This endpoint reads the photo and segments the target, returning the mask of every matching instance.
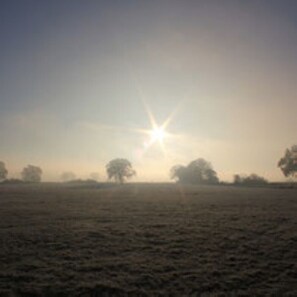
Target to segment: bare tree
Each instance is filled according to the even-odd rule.
[[[7,170],[4,162],[0,161],[0,181],[3,180],[5,180],[7,176],[8,172],[8,170]]]
[[[27,165],[29,166],[25,167],[21,173],[22,179],[26,182],[40,182],[41,180],[42,171],[40,167],[31,165]]]
[[[136,175],[136,171],[132,168],[132,164],[126,159],[117,158],[119,159],[114,159],[109,162],[106,166],[106,168],[107,174],[109,179],[114,179],[117,183],[121,183],[122,184],[125,180],[130,178]]]

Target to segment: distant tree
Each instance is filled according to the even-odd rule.
[[[132,167],[131,163],[126,159],[125,159],[117,158],[119,159],[114,159],[109,162],[106,166],[106,168],[107,174],[109,179],[114,179],[117,183],[121,183],[122,184],[125,180],[130,178],[137,174],[136,173],[136,172]]]
[[[170,178],[173,179],[177,180],[181,183],[187,183],[187,180],[189,180],[189,172],[187,166],[179,165],[174,165],[170,170]]]
[[[3,180],[5,180],[7,176],[8,172],[8,170],[7,170],[4,162],[0,161],[0,181]]]
[[[235,174],[234,177],[234,182],[232,183],[237,184],[241,184],[242,182],[242,178],[239,174]]]
[[[297,176],[297,145],[294,145],[290,148],[292,149],[286,149],[284,157],[281,158],[278,163],[278,168],[279,166],[285,176],[286,177],[290,176],[295,177]]]
[[[251,174],[247,176],[243,175],[235,174],[234,177],[234,184],[237,185],[264,185],[268,183],[268,182],[265,178],[260,176],[256,174]]]
[[[215,184],[219,182],[217,174],[213,169],[211,163],[201,158],[191,161],[187,166],[180,165],[176,165],[172,167],[170,171],[170,175],[171,179],[176,179],[179,183],[198,184]]]
[[[31,165],[27,165],[29,166],[25,167],[21,173],[22,179],[26,182],[40,182],[41,180],[42,171],[40,167],[35,166]]]
[[[72,172],[65,172],[61,174],[61,180],[64,182],[68,182],[76,179],[76,175]]]

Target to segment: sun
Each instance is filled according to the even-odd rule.
[[[154,127],[150,132],[151,142],[156,142],[163,143],[164,139],[166,136],[166,132],[163,127]]]

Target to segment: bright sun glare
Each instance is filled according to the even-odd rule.
[[[163,127],[155,127],[154,129],[150,131],[151,139],[152,142],[156,142],[157,141],[161,143],[164,139],[166,135],[166,132],[165,132]]]
[[[176,111],[176,109],[174,110],[162,124],[163,125],[158,125],[153,114],[143,98],[142,99],[143,103],[149,119],[151,125],[151,129],[147,130],[141,129],[136,130],[138,131],[149,136],[149,139],[146,139],[143,144],[144,146],[144,152],[150,148],[150,147],[156,143],[159,144],[160,148],[166,158],[166,154],[167,155],[165,147],[165,143],[167,139],[172,137],[173,135],[172,134],[167,132],[166,129],[169,124],[171,121]]]

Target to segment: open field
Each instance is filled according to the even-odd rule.
[[[290,189],[216,187],[187,187],[181,188],[176,185],[142,185],[133,184],[120,187],[101,188],[91,187],[67,187],[60,185],[18,186],[0,185],[0,296],[271,296],[297,296],[297,190]]]

